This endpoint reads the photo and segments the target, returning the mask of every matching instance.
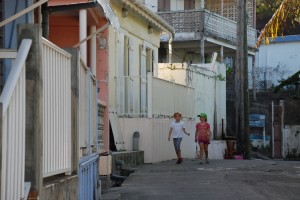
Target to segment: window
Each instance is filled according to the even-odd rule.
[[[158,0],[158,12],[165,11],[170,11],[170,0]]]
[[[195,9],[195,0],[184,0],[184,10],[191,10]]]

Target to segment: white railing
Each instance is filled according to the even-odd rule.
[[[98,92],[97,91],[98,87],[97,86],[97,82],[95,78],[91,73],[90,68],[89,69],[82,60],[79,67],[79,103],[78,101],[79,108],[78,113],[79,111],[79,120],[78,124],[79,134],[79,145],[81,149],[81,156],[85,156],[93,152],[97,151],[98,137],[97,133],[98,131],[98,124],[97,120],[98,116],[98,107],[97,96]]]
[[[231,20],[214,13],[207,11],[205,11],[205,16],[204,20],[205,22],[204,26],[204,30],[207,36],[208,33],[214,36],[216,36],[230,41],[234,43],[236,43],[237,37],[237,22]],[[247,29],[247,40],[248,46],[253,47],[255,47],[256,39],[256,30],[248,26]]]
[[[194,89],[190,87],[182,85],[176,84],[176,83],[157,78],[152,77],[150,73],[150,76],[129,76],[117,77],[116,80],[118,88],[118,94],[122,93],[125,95],[118,96],[118,100],[117,104],[118,110],[117,111],[119,116],[128,117],[150,117],[162,115],[167,116],[171,116],[175,112],[181,112],[184,117],[194,117]]]
[[[21,199],[25,198],[24,188],[25,186],[24,180],[25,166],[25,101],[25,87],[26,83],[25,70],[25,63],[32,41],[28,39],[23,39],[15,60],[0,97],[0,114],[1,118],[0,123],[0,130],[1,156],[0,160],[1,164],[1,200],[16,199]]]
[[[42,37],[42,45],[43,43],[42,52],[43,57],[42,59],[43,99],[43,173],[43,177],[46,177],[61,173],[70,172],[71,168],[71,55]]]
[[[175,32],[178,33],[195,33],[199,32],[204,31],[205,35],[209,36],[209,35],[218,37],[227,40],[231,42],[236,43],[237,35],[237,22],[224,17],[215,13],[205,10],[206,11],[200,10],[183,10],[181,11],[177,11],[161,12],[157,13],[172,26],[175,28]],[[247,38],[248,46],[253,47],[255,46],[256,38],[256,30],[250,27],[247,27]],[[176,40],[176,34],[175,35]]]

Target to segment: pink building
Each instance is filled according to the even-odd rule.
[[[110,7],[102,1],[82,0],[50,0],[48,4],[49,10],[49,40],[56,44],[62,48],[70,48],[79,47],[81,55],[85,57],[84,61],[98,81],[98,142],[101,152],[109,152],[109,132],[108,101],[108,53],[107,49],[108,29],[108,20],[113,21],[118,21],[114,17]],[[106,13],[109,16],[105,16]]]

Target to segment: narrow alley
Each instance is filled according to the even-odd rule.
[[[208,164],[204,164],[200,165],[198,160],[185,159],[182,164],[176,165],[174,160],[152,164],[139,165],[135,172],[128,177],[120,187],[113,187],[103,193],[101,199],[106,200],[118,199],[125,200],[164,200],[168,199],[177,200],[194,200],[198,199],[205,200],[219,199],[226,200],[234,200],[241,199],[246,200],[251,199],[262,200],[266,199],[279,200],[285,199],[294,200],[299,199],[300,193],[300,161],[266,160],[213,160]]]

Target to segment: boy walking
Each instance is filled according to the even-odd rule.
[[[171,134],[173,133],[172,138],[173,136],[173,140],[175,151],[177,156],[177,160],[176,164],[181,164],[182,160],[181,152],[181,148],[180,147],[183,135],[183,133],[184,133],[189,136],[190,134],[191,133],[187,133],[185,129],[186,129],[185,123],[182,121],[181,120],[181,114],[177,112],[172,116],[176,119],[173,122],[172,120],[170,127],[168,137],[169,142],[170,140]]]

